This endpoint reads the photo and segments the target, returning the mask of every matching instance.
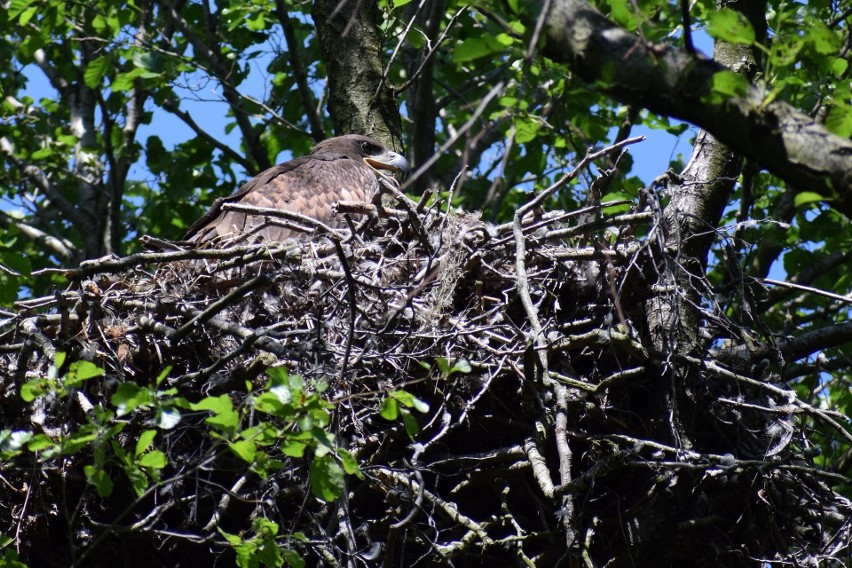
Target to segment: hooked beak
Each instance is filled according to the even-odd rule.
[[[394,172],[399,172],[406,176],[410,170],[410,165],[407,159],[403,156],[394,152],[388,151],[385,156],[377,157],[365,157],[364,162],[380,174],[384,173],[380,170],[386,170]]]

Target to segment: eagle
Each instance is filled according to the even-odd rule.
[[[273,167],[259,174],[239,188],[237,192],[214,202],[209,211],[190,226],[183,240],[199,246],[231,243],[241,240],[260,241],[281,241],[300,236],[300,232],[273,223],[263,216],[224,210],[222,204],[233,203],[283,210],[308,216],[332,227],[339,227],[345,224],[343,215],[335,213],[332,206],[339,201],[371,202],[380,189],[379,177],[396,172],[408,173],[409,164],[405,157],[384,147],[379,141],[363,135],[345,135],[325,140],[317,144],[308,155],[296,158]]]

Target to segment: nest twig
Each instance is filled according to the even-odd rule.
[[[75,507],[98,536],[93,540],[80,531],[67,536],[93,562],[92,542],[108,557],[126,531],[135,531],[149,548],[195,558],[229,549],[217,529],[248,531],[254,518],[277,519],[282,544],[317,562],[344,564],[357,557],[363,565],[504,564],[507,552],[519,564],[554,567],[569,553],[592,565],[608,558],[652,558],[666,534],[668,560],[708,558],[725,565],[744,565],[742,557],[808,560],[848,554],[851,507],[826,485],[843,481],[801,464],[799,415],[833,418],[807,407],[769,377],[680,354],[655,353],[647,340],[646,298],[659,292],[648,253],[654,242],[597,239],[601,232],[627,226],[640,235],[652,213],[603,215],[608,203],[593,208],[597,221],[577,224],[575,213],[537,211],[538,199],[503,226],[488,225],[475,217],[401,200],[399,210],[361,225],[352,239],[337,230],[280,245],[248,244],[224,250],[169,250],[90,262],[64,273],[74,285],[54,295],[20,302],[0,333],[0,373],[15,378],[17,389],[7,389],[4,428],[63,435],[85,425],[85,414],[57,400],[33,410],[17,398],[21,383],[47,374],[57,350],[106,370],[101,381],[87,385],[87,399],[104,406],[121,383],[149,384],[169,366],[168,383],[190,401],[225,393],[238,402],[250,386],[260,388],[269,367],[285,366],[309,385],[329,384],[327,395],[334,403],[332,432],[359,460],[365,479],[351,478],[339,503],[323,504],[309,496],[307,460],[284,458],[284,468],[266,479],[236,468],[216,439],[199,435],[204,425],[191,419],[163,433],[169,475],[145,497],[100,503],[85,482],[48,468],[38,473],[45,490],[31,496],[24,488],[35,482],[26,468],[4,469],[2,489],[9,510],[0,532],[19,535],[18,548],[37,561],[45,561],[38,543],[51,543],[52,523],[72,523],[43,513],[60,494],[76,491]],[[693,365],[703,382],[695,391],[695,437],[692,450],[679,449],[667,436],[665,409],[654,393],[671,365]],[[430,405],[412,439],[404,426],[379,417],[387,393],[404,389]],[[131,439],[147,426],[139,418],[121,433]],[[341,211],[364,212],[370,208],[344,203]],[[55,564],[72,565],[76,556],[70,552]],[[818,520],[822,530],[804,530]]]

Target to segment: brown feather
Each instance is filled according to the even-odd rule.
[[[365,156],[394,170],[407,170],[407,161],[397,154],[385,150],[378,141],[362,136],[350,135],[327,140],[317,145],[310,155],[297,158],[266,170],[246,183],[233,195],[217,200],[208,212],[192,225],[187,232],[185,240],[197,243],[230,243],[240,239],[280,241],[300,236],[299,232],[273,224],[262,216],[222,210],[223,203],[235,203],[291,211],[313,218],[333,227],[345,225],[344,217],[333,212],[332,205],[340,200],[370,202],[379,190],[378,171],[364,161]]]

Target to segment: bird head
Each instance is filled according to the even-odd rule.
[[[387,172],[400,173],[404,176],[410,172],[410,164],[405,157],[384,147],[382,143],[370,137],[359,135],[345,135],[320,142],[311,153],[332,151],[341,153],[352,159],[360,159],[380,175],[387,175]]]

